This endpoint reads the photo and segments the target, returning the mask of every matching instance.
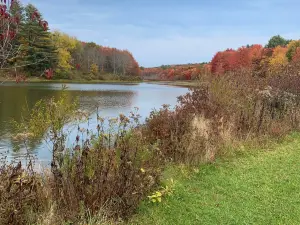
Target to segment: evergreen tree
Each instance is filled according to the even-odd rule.
[[[284,47],[289,44],[290,40],[288,40],[284,38],[279,35],[277,35],[272,37],[271,37],[269,41],[268,40],[268,44],[264,47],[269,48],[274,48],[278,46]]]
[[[30,4],[25,7],[25,18],[22,24],[20,32],[20,36],[19,40],[21,45],[21,51],[22,61],[23,65],[26,65],[25,70],[31,75],[40,75],[47,69],[55,67],[57,63],[57,50],[52,42],[51,35],[47,27],[41,25],[42,17],[36,8],[31,4]],[[38,17],[38,20],[37,20],[33,17]]]
[[[21,64],[22,64],[22,55],[20,51],[19,51],[21,48],[21,41],[20,43],[21,36],[19,32],[21,30],[24,23],[24,16],[25,18],[24,12],[24,8],[20,1],[14,1],[11,6],[10,9],[10,16],[16,20],[15,23],[12,23],[13,28],[16,29],[16,36],[12,43],[13,46],[14,44],[14,47],[18,53],[14,57],[10,59],[11,64],[16,68]]]

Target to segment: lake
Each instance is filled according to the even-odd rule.
[[[139,107],[139,113],[143,120],[147,117],[152,110],[160,108],[164,104],[175,106],[177,101],[177,97],[188,92],[188,88],[178,87],[163,85],[141,83],[138,84],[67,84],[67,90],[68,98],[72,99],[79,98],[79,107],[83,110],[88,110],[91,114],[89,124],[83,126],[88,126],[88,128],[96,130],[97,123],[96,116],[96,106],[98,106],[100,116],[107,118],[116,117],[121,113],[128,115],[135,107]],[[62,88],[62,84],[36,83],[24,83],[20,84],[12,83],[5,83],[0,86],[0,153],[7,155],[8,159],[22,160],[26,151],[24,148],[17,149],[12,146],[17,145],[12,141],[11,126],[10,121],[14,120],[20,122],[22,118],[28,116],[28,113],[38,100],[45,98],[58,97]],[[37,157],[38,161],[43,164],[47,164],[51,158],[51,153],[50,149],[44,141],[30,147],[30,153]],[[68,143],[75,143],[76,132],[74,130],[69,136]]]

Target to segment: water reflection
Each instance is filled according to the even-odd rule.
[[[95,130],[97,125],[96,114],[95,110],[98,105],[101,117],[116,117],[121,113],[128,114],[134,107],[138,107],[143,120],[153,108],[158,108],[163,104],[175,105],[177,96],[181,95],[187,92],[187,88],[176,87],[148,84],[127,85],[107,84],[67,84],[67,88],[68,101],[71,102],[78,97],[80,108],[91,112],[91,118],[89,122],[82,125],[83,127]],[[23,148],[14,152],[13,143],[11,139],[11,124],[9,123],[12,119],[18,122],[28,115],[30,110],[38,100],[54,97],[59,97],[62,85],[58,84],[22,84],[6,83],[0,86],[0,152],[10,151],[9,156],[10,158],[24,157],[25,149]],[[39,143],[34,143],[28,147],[41,161],[49,161],[51,153],[45,142]],[[75,128],[70,134],[68,142],[71,145],[74,141],[77,133]]]

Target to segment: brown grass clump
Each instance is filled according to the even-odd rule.
[[[0,170],[0,224],[26,224],[35,221],[39,214],[46,209],[46,203],[49,197],[44,191],[42,178],[37,174],[33,171],[31,165],[27,166],[26,170],[22,166],[20,162],[16,165],[12,164],[7,164],[3,161]]]

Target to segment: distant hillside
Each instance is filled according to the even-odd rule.
[[[206,63],[192,63],[188,64],[184,64],[168,65],[163,65],[159,67],[145,68],[141,68],[141,74],[143,79],[146,80],[192,80],[197,78],[205,68]]]

